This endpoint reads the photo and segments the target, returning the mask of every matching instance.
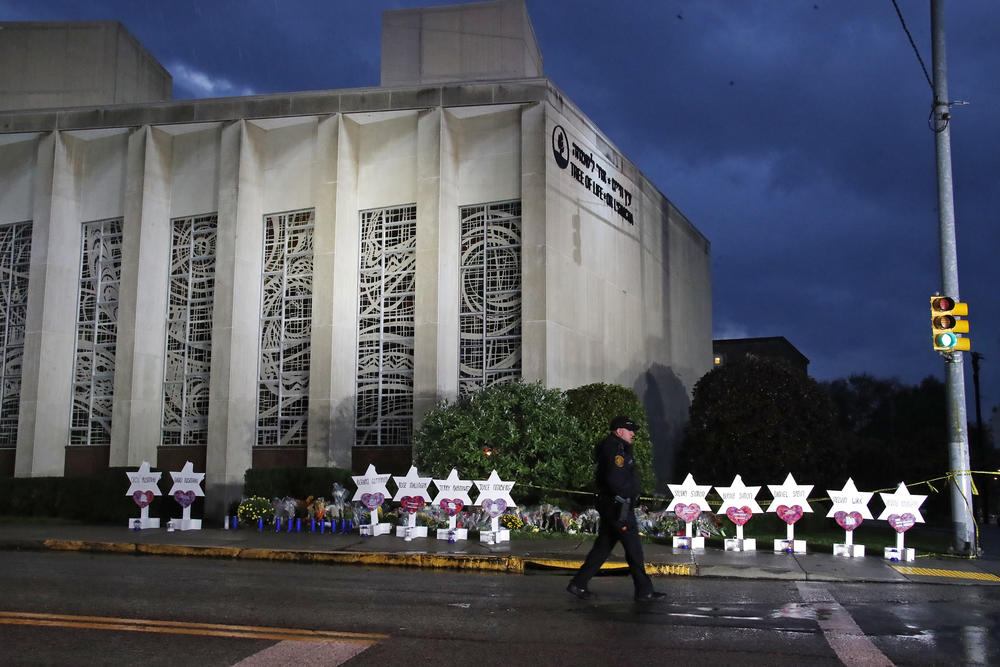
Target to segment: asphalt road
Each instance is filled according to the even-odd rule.
[[[670,596],[665,603],[641,604],[631,601],[631,582],[623,576],[598,577],[591,586],[600,597],[591,603],[574,599],[563,590],[568,577],[554,574],[510,575],[126,555],[11,551],[0,553],[0,664],[39,664],[244,665],[305,664],[551,665],[742,664],[747,665],[1000,664],[1000,599],[990,587],[906,584],[847,584],[670,577],[656,578],[656,585]]]

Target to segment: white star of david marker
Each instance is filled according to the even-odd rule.
[[[706,497],[707,493],[712,489],[711,485],[697,485],[691,473],[689,473],[682,484],[668,484],[668,488],[673,495],[673,498],[666,511],[672,511],[678,502],[689,505],[692,504],[697,504],[703,512],[708,510],[709,506]]]
[[[467,493],[471,488],[472,482],[468,480],[459,480],[457,470],[453,468],[446,479],[433,479],[434,483],[438,491],[437,495],[433,499],[432,504],[438,505],[441,500],[447,499],[452,500],[461,500],[465,506],[473,505]]]
[[[782,505],[789,507],[799,505],[802,509],[802,513],[813,511],[807,501],[808,495],[812,490],[814,485],[798,485],[790,472],[783,483],[779,485],[767,485],[773,499],[766,512],[777,512],[778,507]]]
[[[716,486],[715,489],[719,493],[723,500],[723,504],[716,512],[720,514],[724,514],[728,508],[734,508],[739,509],[745,506],[749,507],[750,511],[755,514],[763,513],[763,511],[755,500],[756,495],[759,493],[761,486],[751,487],[747,487],[744,483],[740,475],[736,475],[730,487],[724,487]]]
[[[515,484],[513,481],[501,481],[495,468],[487,480],[483,480],[473,481],[479,492],[475,505],[481,505],[483,500],[503,500],[506,504],[506,508],[517,507],[510,495],[510,491]]]
[[[390,498],[390,494],[386,486],[392,474],[380,474],[376,472],[373,464],[369,464],[365,474],[351,477],[358,488],[357,489],[351,501],[361,501],[364,494],[370,494],[381,493],[384,499]]]
[[[904,482],[900,482],[899,486],[895,492],[891,493],[887,493],[883,492],[879,493],[881,500],[885,503],[885,508],[878,518],[878,520],[887,520],[891,514],[900,514],[909,513],[914,516],[915,522],[923,524],[924,520],[918,509],[926,499],[927,495],[911,495]]]
[[[420,477],[416,467],[412,465],[405,476],[394,476],[394,481],[397,486],[397,490],[396,494],[393,498],[394,501],[398,501],[404,497],[413,497],[420,496],[425,502],[430,502],[431,499],[427,489],[431,481],[431,477]]]
[[[863,519],[874,519],[869,509],[868,504],[875,492],[861,492],[857,490],[852,478],[850,477],[842,490],[826,490],[834,504],[825,517],[834,517],[838,511],[851,512],[856,511],[860,513]]]
[[[136,491],[141,492],[152,491],[155,496],[162,495],[159,489],[158,484],[162,473],[158,472],[151,472],[149,462],[144,460],[138,470],[134,472],[125,472],[130,482],[130,486],[125,495],[132,496]]]
[[[176,492],[182,492],[193,491],[196,496],[205,496],[201,487],[201,483],[205,477],[205,473],[194,473],[192,462],[187,461],[180,472],[170,472],[173,483],[168,495],[172,495]]]

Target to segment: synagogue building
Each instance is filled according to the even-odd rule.
[[[0,23],[0,476],[80,476],[111,466],[151,466],[176,471],[188,460],[206,474],[206,513],[218,514],[241,494],[244,471],[255,466],[327,466],[405,473],[421,417],[438,402],[517,378],[563,390],[598,381],[633,387],[648,412],[657,474],[667,482],[694,384],[712,365],[710,243],[546,75],[524,0],[498,0],[383,13],[380,86],[215,99],[172,100],[170,74],[118,23]]]

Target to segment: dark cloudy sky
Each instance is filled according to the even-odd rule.
[[[926,124],[933,94],[890,0],[526,0],[543,56],[545,72],[712,242],[714,337],[785,336],[809,358],[811,375],[825,381],[861,372],[914,384],[927,375],[943,377],[943,361],[930,348],[928,297],[941,287],[933,135]],[[177,99],[379,85],[381,11],[449,2],[432,0],[146,0],[0,0],[0,20],[121,20],[172,74]],[[948,80],[951,99],[970,102],[954,108],[951,127],[961,295],[970,305],[973,349],[983,354],[981,383],[985,419],[1000,400],[1000,226],[1000,1],[952,0],[947,5]],[[929,0],[897,0],[926,66],[931,69]],[[966,353],[969,419],[974,419],[971,364]]]

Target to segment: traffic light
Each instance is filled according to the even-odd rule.
[[[935,296],[930,298],[932,325],[933,349],[937,351],[947,352],[954,351],[968,351],[971,347],[971,339],[958,334],[967,334],[969,330],[969,320],[959,318],[968,316],[968,304],[961,302],[956,302],[953,298],[945,296]]]

